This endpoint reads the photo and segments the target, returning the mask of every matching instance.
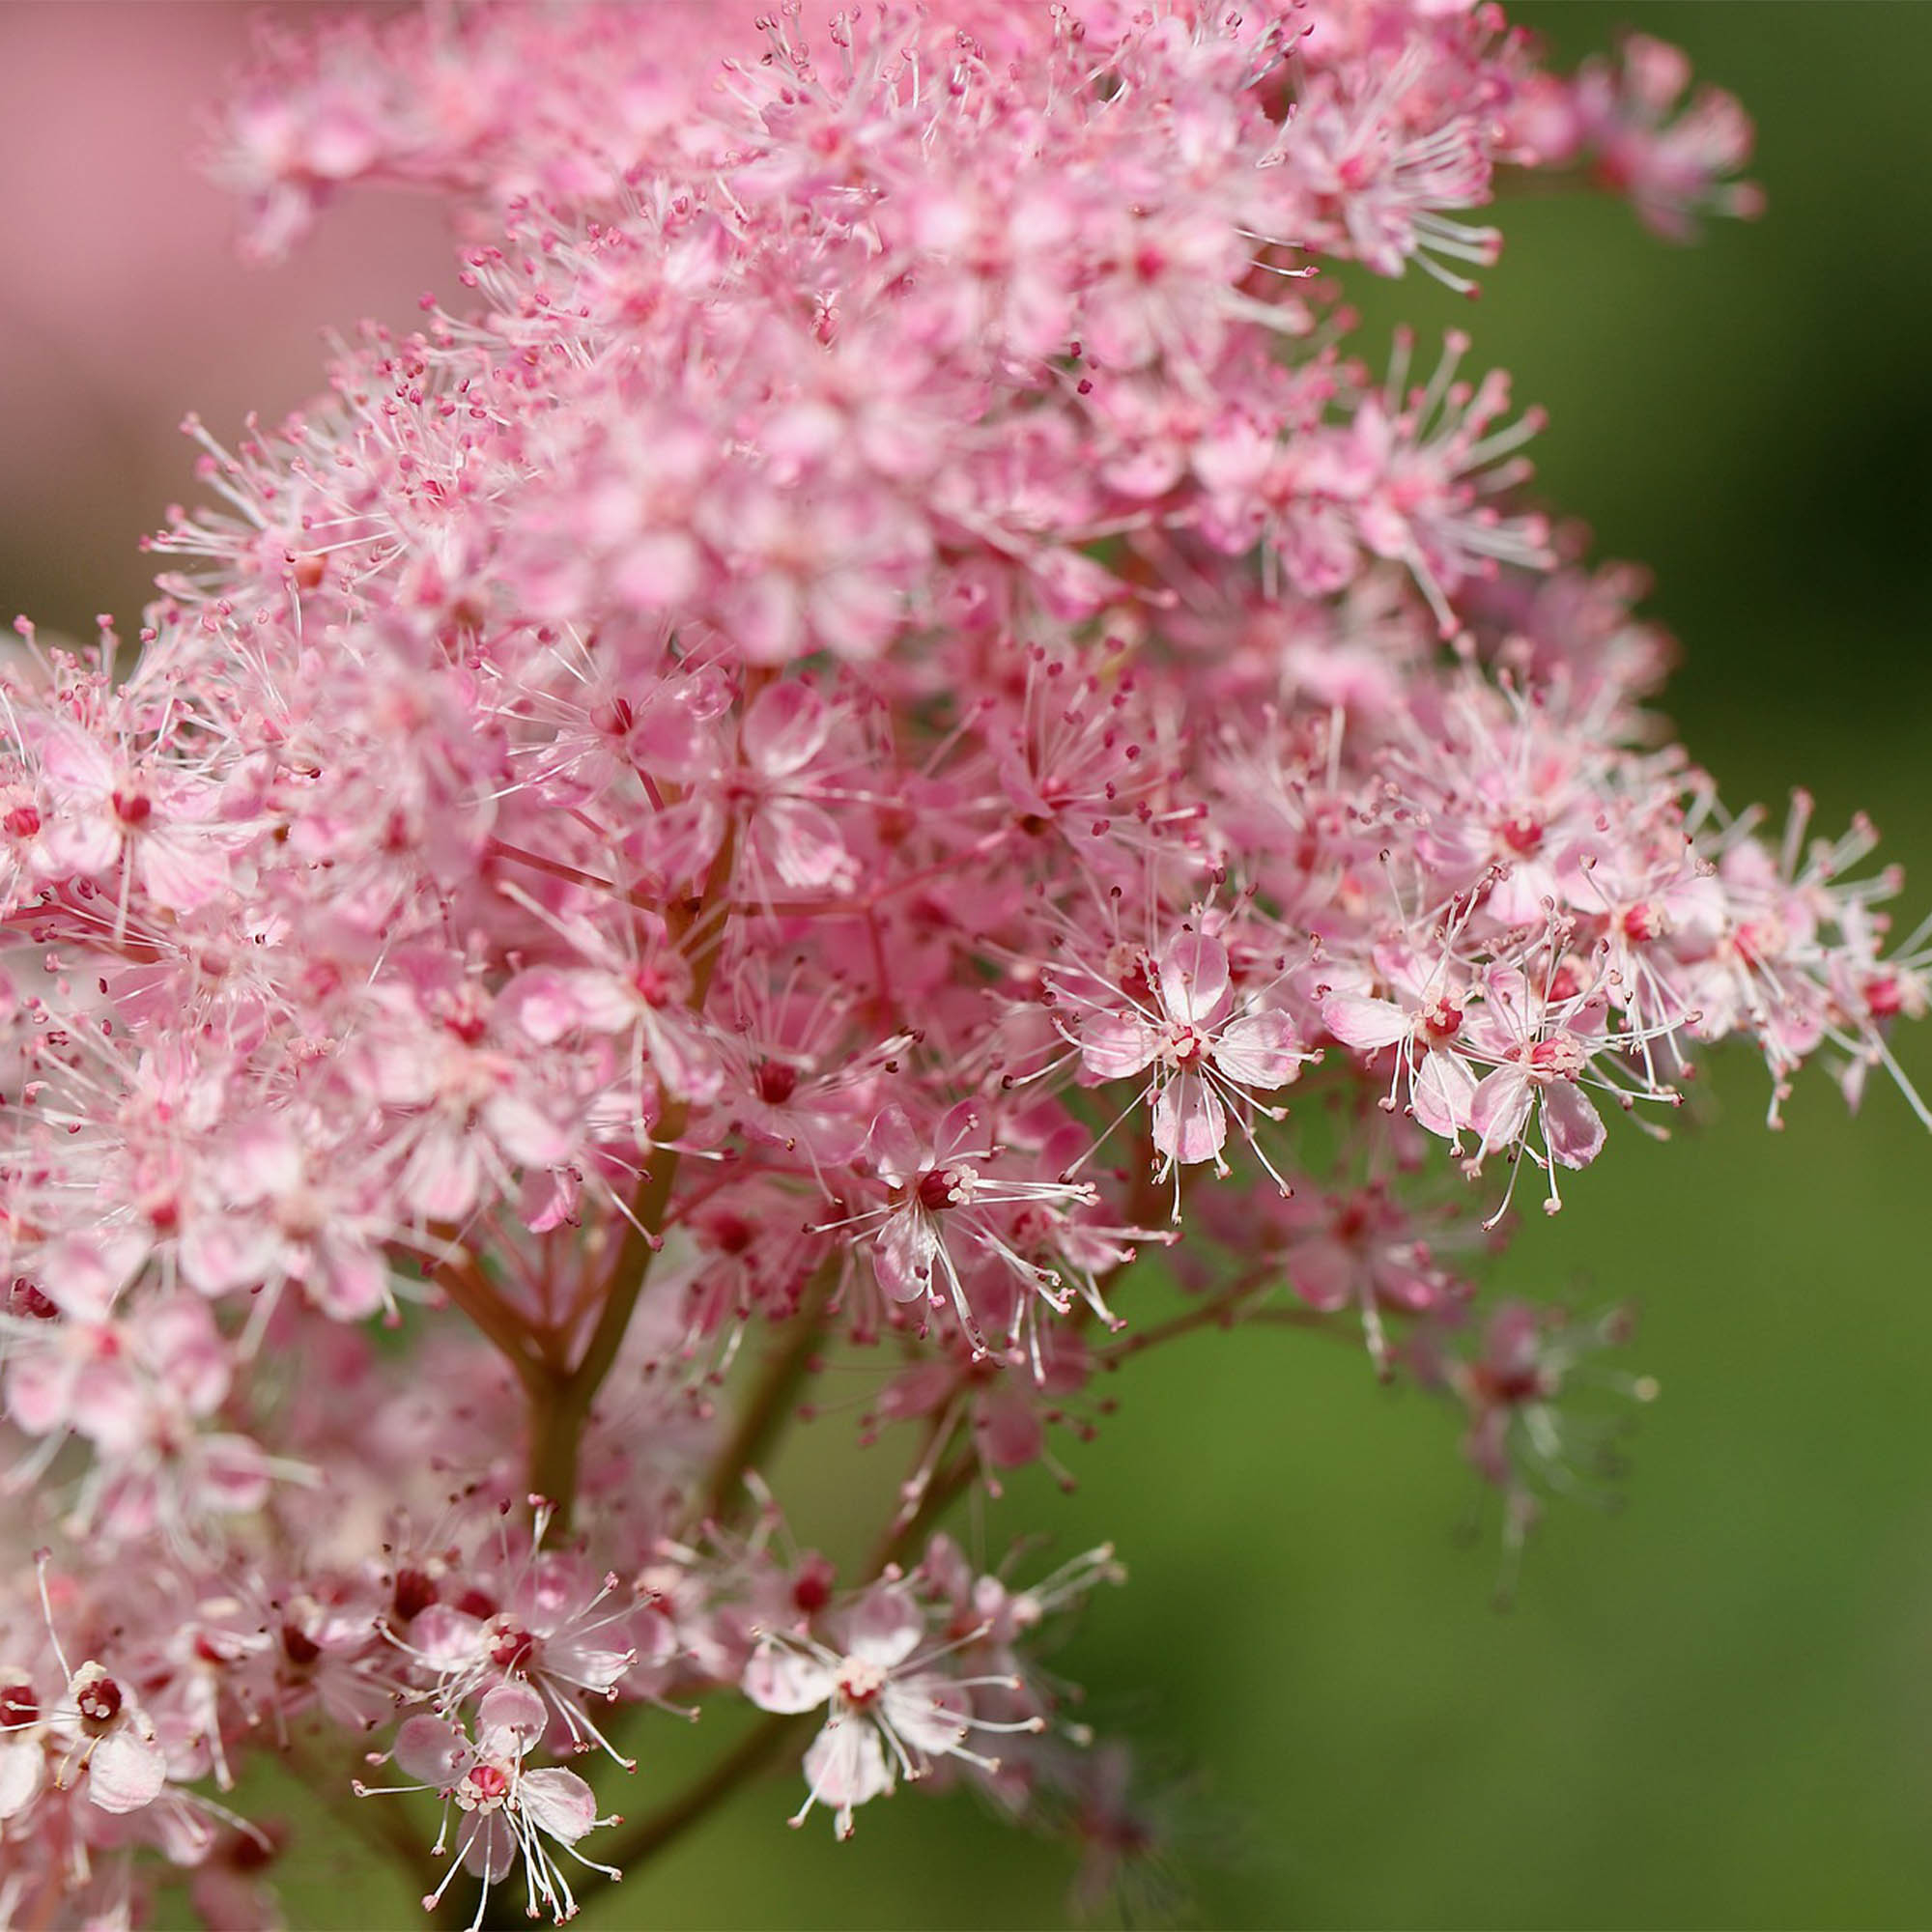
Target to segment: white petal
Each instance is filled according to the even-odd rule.
[[[1183,1165],[1206,1161],[1217,1156],[1227,1138],[1226,1114],[1219,1097],[1198,1075],[1183,1072],[1163,1089],[1154,1105],[1151,1137],[1155,1151]]]
[[[1321,1009],[1322,1023],[1337,1039],[1360,1051],[1375,1052],[1408,1037],[1413,1023],[1402,1008],[1388,1001],[1350,994],[1335,994],[1324,1000]]]
[[[94,1805],[112,1814],[124,1814],[143,1808],[159,1796],[166,1782],[166,1757],[159,1743],[151,1738],[141,1738],[125,1726],[97,1745],[88,1760],[88,1794]]]
[[[966,1693],[939,1673],[923,1673],[888,1685],[880,1696],[885,1715],[893,1728],[909,1747],[929,1756],[944,1756],[953,1751],[968,1736],[969,1702]]]
[[[924,1634],[924,1619],[906,1591],[889,1586],[871,1591],[852,1611],[845,1624],[847,1653],[887,1670],[898,1664],[917,1649]]]
[[[38,1736],[30,1733],[27,1737],[0,1741],[0,1822],[13,1817],[25,1807],[39,1792],[43,1773],[44,1753]]]
[[[471,1753],[467,1739],[454,1725],[425,1715],[407,1719],[399,1729],[392,1754],[395,1763],[409,1776],[441,1789],[455,1782]]]
[[[1267,1093],[1293,1080],[1301,1062],[1293,1026],[1284,1013],[1264,1011],[1235,1020],[1223,1030],[1213,1044],[1215,1068],[1239,1085]]]
[[[803,1770],[816,1801],[842,1809],[890,1792],[894,1782],[878,1732],[869,1724],[852,1718],[828,1721],[806,1751]]]
[[[833,1677],[827,1667],[816,1659],[767,1641],[754,1650],[745,1668],[741,1684],[747,1697],[761,1709],[783,1716],[801,1713],[827,1703],[833,1693]]]
[[[518,1786],[525,1814],[540,1830],[565,1843],[574,1843],[597,1822],[594,1795],[586,1782],[578,1775],[562,1768],[551,1767],[525,1773]]]
[[[495,1687],[480,1699],[475,1721],[477,1747],[486,1757],[522,1756],[541,1739],[548,1724],[548,1711],[541,1696],[526,1684],[506,1683]]]

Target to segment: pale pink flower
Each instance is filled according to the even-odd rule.
[[[1288,1014],[1237,998],[1231,979],[1227,950],[1216,937],[1185,925],[1143,964],[1145,994],[1120,989],[1116,1006],[1097,996],[1060,989],[1063,1000],[1088,1009],[1072,1031],[1087,1076],[1100,1082],[1151,1074],[1141,1097],[1151,1100],[1151,1141],[1165,1174],[1179,1165],[1211,1161],[1224,1177],[1230,1105],[1239,1114],[1255,1107],[1254,1094],[1277,1091],[1293,1081],[1307,1059]]]
[[[1654,225],[1729,206],[1748,130],[1655,42],[1560,81],[1491,6],[1349,0],[779,8],[506,4],[354,12],[268,36],[222,105],[212,156],[272,253],[356,183],[414,188],[451,204],[461,294],[334,346],[315,403],[221,440],[190,418],[206,509],[169,511],[139,647],[44,644],[24,621],[0,688],[0,1403],[22,1444],[8,1482],[23,1526],[63,1546],[60,1569],[0,1564],[0,1921],[128,1924],[154,1855],[200,1872],[211,1917],[256,1912],[246,1859],[273,1846],[195,1786],[242,1791],[260,1751],[368,1749],[444,1801],[434,1908],[465,1872],[561,1919],[616,1872],[580,1858],[596,1801],[545,1748],[642,1757],[660,1712],[822,1713],[804,1774],[838,1829],[904,1781],[974,1781],[1021,1818],[1085,1802],[1089,1839],[1135,1828],[1118,1776],[1070,1771],[1087,1733],[1030,1658],[1047,1621],[1120,1569],[1101,1548],[1023,1590],[935,1538],[909,1575],[893,1559],[942,1504],[986,1495],[1114,1409],[1106,1373],[1167,1338],[1244,1321],[1366,1329],[1378,1369],[1462,1399],[1474,1458],[1523,1521],[1531,1475],[1556,1487],[1587,1334],[1506,1306],[1484,1326],[1463,1263],[1492,1230],[1443,1151],[1557,1178],[1610,1151],[1603,1109],[1672,1104],[1694,1049],[1743,1035],[1768,1063],[1774,1120],[1801,1062],[1822,1056],[1852,1102],[1932,989],[1932,934],[1891,935],[1868,826],[1815,840],[1802,801],[1774,850],[1650,713],[1669,645],[1633,611],[1636,577],[1554,559],[1501,373],[1464,379],[1463,335],[1413,384],[1407,333],[1375,384],[1326,268],[1469,282],[1496,248],[1479,212],[1509,168],[1573,163],[1625,186]],[[876,1553],[843,1597],[771,1492],[790,1419],[840,1407],[920,1443],[851,1545]],[[1146,1244],[1173,1244],[1182,1311],[1162,1320]],[[1327,1037],[1341,1047],[1293,1122],[1280,1101]]]
[[[525,1758],[541,1739],[549,1719],[543,1699],[526,1686],[503,1684],[482,1694],[470,1731],[438,1718],[416,1717],[404,1720],[391,1754],[399,1770],[420,1781],[407,1786],[358,1787],[359,1795],[378,1796],[384,1790],[433,1789],[444,1800],[443,1824],[432,1856],[446,1852],[453,1808],[456,1830],[453,1862],[424,1907],[433,1910],[459,1868],[484,1881],[474,1924],[481,1924],[490,1890],[523,1862],[527,1910],[531,1917],[548,1908],[559,1922],[575,1915],[578,1906],[564,1867],[545,1840],[549,1838],[587,1868],[614,1877],[614,1872],[576,1854],[574,1847],[591,1829],[617,1821],[598,1816],[592,1790],[579,1775],[559,1767],[526,1766]]]
[[[936,1759],[954,1757],[990,1771],[998,1765],[968,1744],[976,1731],[1039,1728],[1037,1719],[1014,1726],[990,1723],[974,1716],[971,1691],[979,1684],[1010,1685],[1010,1678],[955,1678],[930,1667],[937,1653],[921,1651],[926,1635],[926,1621],[908,1592],[890,1582],[867,1593],[842,1618],[838,1650],[808,1637],[767,1635],[745,1664],[744,1693],[761,1709],[789,1715],[827,1707],[826,1721],[805,1753],[808,1799],[788,1822],[801,1826],[815,1804],[831,1808],[838,1836],[851,1836],[854,1807],[892,1792],[898,1779],[925,1776]]]

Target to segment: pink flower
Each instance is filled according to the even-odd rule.
[[[594,1871],[616,1874],[575,1854],[574,1847],[591,1829],[617,1821],[597,1815],[594,1795],[582,1777],[559,1767],[527,1767],[524,1759],[542,1737],[549,1719],[542,1699],[527,1686],[498,1685],[479,1699],[471,1732],[439,1718],[414,1717],[402,1723],[392,1755],[399,1769],[420,1782],[406,1786],[358,1788],[358,1795],[377,1796],[384,1790],[434,1789],[444,1800],[443,1824],[432,1856],[445,1851],[452,1806],[458,1820],[454,1860],[424,1909],[434,1909],[459,1868],[484,1881],[476,1920],[480,1924],[491,1887],[503,1881],[522,1860],[528,1912],[549,1908],[559,1922],[576,1914],[576,1901],[564,1868],[544,1841],[550,1838]]]
[[[1181,1165],[1211,1161],[1224,1177],[1229,1171],[1220,1157],[1229,1132],[1229,1107],[1252,1109],[1256,1093],[1274,1092],[1293,1081],[1307,1059],[1286,1013],[1238,1001],[1232,985],[1227,950],[1216,938],[1184,925],[1155,956],[1143,961],[1145,994],[1119,989],[1120,1005],[1103,1004],[1103,997],[1062,992],[1062,998],[1089,1008],[1074,1033],[1085,1072],[1098,1082],[1151,1074],[1141,1097],[1152,1099],[1151,1139],[1165,1174]]]
[[[1770,1067],[1774,1120],[1801,1062],[1824,1057],[1850,1100],[1932,996],[1932,934],[1892,937],[1863,822],[1833,842],[1731,816],[1649,709],[1668,653],[1625,573],[1554,566],[1502,374],[1464,379],[1463,335],[1413,384],[1408,334],[1372,384],[1324,266],[1472,284],[1499,169],[1577,159],[1665,225],[1748,198],[1723,183],[1747,130],[1655,42],[1560,82],[1488,4],[957,1],[742,20],[724,7],[509,4],[370,12],[266,37],[223,105],[213,156],[270,253],[358,182],[452,202],[461,296],[334,348],[317,402],[221,440],[190,420],[207,509],[170,511],[139,650],[21,641],[0,679],[0,1402],[24,1445],[10,1480],[24,1536],[61,1544],[62,1564],[0,1566],[0,1920],[125,1924],[150,1853],[203,1871],[209,1911],[256,1910],[242,1864],[275,1848],[215,1799],[288,1741],[388,1763],[443,1801],[433,1908],[463,1871],[561,1919],[616,1872],[576,1850],[600,1823],[590,1786],[545,1749],[639,1759],[663,1713],[818,1713],[804,1776],[837,1826],[907,1781],[975,1781],[1030,1820],[1057,1791],[1097,1835],[1135,1828],[1117,1777],[1068,1770],[1088,1734],[1030,1658],[1046,1623],[1120,1570],[1103,1548],[1022,1590],[923,1532],[1113,1412],[1106,1373],[1179,1334],[1362,1322],[1378,1368],[1462,1399],[1474,1458],[1524,1520],[1527,1471],[1560,1474],[1557,1399],[1589,1340],[1516,1309],[1464,1321],[1480,1286],[1450,1267],[1492,1231],[1440,1151],[1557,1178],[1609,1151],[1603,1109],[1673,1104],[1693,1049],[1744,1035]],[[794,1417],[840,1406],[921,1438],[897,1483],[848,1485],[856,1588],[791,1545],[773,1475]],[[731,1747],[637,1839],[648,1847],[737,1775]],[[1341,1046],[1293,1123],[1280,1100],[1326,1036]],[[1173,1245],[1182,1308],[1164,1319],[1147,1244]]]
[[[914,1780],[926,1775],[935,1759],[956,1758],[990,1771],[998,1767],[967,1743],[976,1730],[1038,1729],[1037,1719],[1013,1726],[987,1723],[974,1716],[970,1691],[977,1684],[1010,1684],[1010,1679],[956,1679],[930,1668],[934,1653],[921,1654],[926,1622],[907,1591],[889,1583],[870,1590],[843,1617],[840,1650],[806,1637],[765,1636],[745,1666],[743,1691],[760,1709],[788,1715],[827,1707],[827,1719],[804,1755],[809,1797],[789,1822],[800,1827],[815,1804],[831,1807],[839,1838],[852,1835],[854,1807],[892,1791],[900,1776]]]
[[[878,1179],[890,1190],[888,1207],[856,1217],[854,1222],[870,1236],[874,1273],[883,1292],[895,1302],[924,1300],[934,1308],[950,1307],[977,1354],[986,1352],[969,1287],[968,1271],[976,1263],[1009,1271],[1027,1291],[1065,1311],[1070,1304],[1056,1271],[1027,1259],[1006,1231],[1014,1209],[1036,1205],[1072,1207],[1087,1205],[1096,1198],[1091,1185],[1057,1179],[1010,1179],[994,1169],[1002,1149],[988,1140],[980,1107],[962,1101],[939,1121],[929,1138],[921,1136],[902,1107],[890,1104],[873,1121],[867,1151]]]

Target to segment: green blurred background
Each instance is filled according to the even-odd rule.
[[[1804,1081],[1782,1135],[1763,1130],[1763,1072],[1747,1060],[1719,1068],[1705,1118],[1665,1149],[1624,1131],[1552,1223],[1531,1216],[1502,1272],[1514,1289],[1585,1307],[1631,1296],[1643,1313],[1631,1361],[1661,1378],[1663,1398],[1644,1414],[1622,1513],[1555,1506],[1532,1541],[1514,1612],[1490,1606],[1499,1553],[1492,1512],[1473,1546],[1454,1535],[1476,1497],[1445,1409],[1377,1389],[1364,1361],[1286,1332],[1191,1340],[1139,1364],[1118,1389],[1124,1410],[1076,1461],[1077,1495],[1023,1483],[985,1518],[987,1548],[1043,1523],[1063,1552],[1115,1538],[1134,1578],[1099,1601],[1057,1666],[1092,1687],[1094,1720],[1122,1723],[1188,1774],[1181,1812],[1194,1918],[1210,1926],[1907,1926],[1932,1923],[1932,1143],[1881,1082],[1854,1122],[1823,1075]],[[1595,526],[1600,552],[1655,566],[1655,610],[1687,648],[1667,707],[1735,804],[1811,786],[1827,828],[1863,805],[1915,875],[1907,919],[1932,901],[1932,7],[1901,5],[1540,5],[1515,10],[1571,62],[1629,24],[1677,42],[1756,115],[1769,214],[1680,251],[1644,236],[1625,208],[1579,197],[1508,207],[1509,248],[1473,311],[1417,275],[1376,301],[1377,320],[1463,327],[1553,418],[1536,452],[1549,497]],[[782,1829],[799,1788],[790,1772],[750,1790],[590,1915],[597,1926],[1036,1926],[1061,1923],[1068,1860],[994,1823],[971,1799],[905,1795],[863,1812],[854,1843]],[[326,1840],[291,1868],[286,1894],[297,1926],[401,1924],[416,1916],[405,1893],[345,1880],[343,1847]],[[0,604],[79,622],[103,597],[0,538]],[[837,1548],[845,1422],[810,1431],[798,1474],[805,1532]],[[672,1785],[661,1761],[614,1798],[639,1815]],[[1932,1091],[1932,1040],[1906,1037],[1905,1060]],[[164,420],[202,397],[185,389],[156,402]],[[132,534],[94,524],[109,554]]]

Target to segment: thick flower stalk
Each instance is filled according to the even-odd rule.
[[[1519,1531],[1578,1435],[1562,1418],[1581,1359],[1616,1333],[1478,1298],[1513,1199],[1548,1206],[1632,1126],[1662,1134],[1694,1061],[1732,1037],[1764,1055],[1775,1121],[1800,1063],[1822,1054],[1852,1097],[1927,998],[1927,931],[1892,946],[1862,825],[1836,845],[1731,815],[1647,709],[1668,653],[1616,574],[1558,561],[1502,376],[1351,353],[1334,267],[1469,283],[1499,244],[1479,214],[1509,170],[1570,168],[1627,191],[1654,227],[1749,210],[1744,118],[1654,42],[1562,79],[1490,8],[1352,0],[1222,9],[957,4],[807,19],[667,5],[440,8],[274,41],[226,101],[213,157],[273,254],[343,185],[388,181],[452,198],[470,305],[341,351],[312,410],[228,445],[194,424],[218,509],[172,517],[138,650],[24,648],[0,682],[4,1361],[15,1549],[0,1597],[0,1919],[23,1925],[127,1922],[166,1865],[192,1869],[212,1919],[266,1918],[275,1840],[226,1800],[253,1752],[283,1750],[459,1924],[521,1907],[562,1918],[755,1770],[788,1756],[838,1831],[900,1785],[980,1783],[1017,1818],[1071,1824],[1104,1866],[1136,1801],[1037,1661],[1039,1630],[1120,1569],[1102,1550],[1036,1582],[972,1562],[936,1526],[949,1503],[1094,1430],[1098,1376],[1171,1337],[1237,1321],[1365,1335],[1374,1369],[1441,1394]],[[774,1492],[784,1429],[830,1369],[863,1378],[867,1453],[904,1459],[891,1512],[831,1559],[791,1547]],[[624,1825],[616,1787],[692,1708],[736,1738],[696,1787]]]

